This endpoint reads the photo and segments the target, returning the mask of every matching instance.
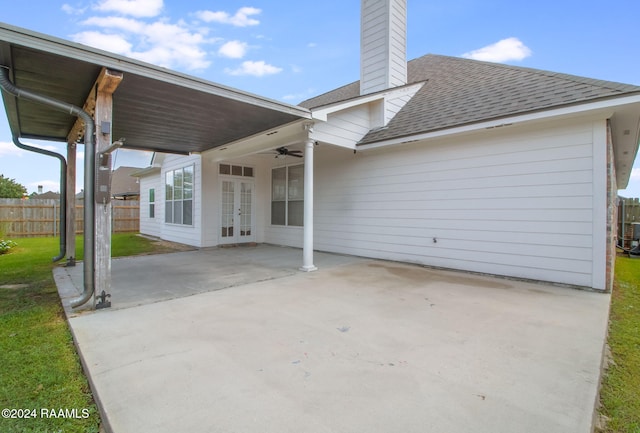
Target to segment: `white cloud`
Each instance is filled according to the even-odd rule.
[[[12,156],[21,157],[27,155],[28,151],[22,149],[17,147],[14,143],[10,142],[0,142],[0,156]],[[21,140],[22,143],[30,146],[55,152],[59,152],[59,150],[56,146],[52,145],[37,144],[31,143],[27,143]]]
[[[20,156],[20,157],[24,155],[25,151],[15,146],[13,143],[9,142],[0,142],[0,156]]]
[[[73,41],[104,50],[118,54],[125,55],[131,55],[132,44],[128,42],[125,38],[119,35],[109,34],[93,31],[87,31],[72,35]]]
[[[258,25],[260,21],[249,17],[253,15],[257,15],[261,13],[261,9],[250,7],[242,7],[233,15],[223,11],[198,11],[195,15],[200,19],[206,22],[217,22],[225,24],[229,24],[240,27]]]
[[[281,72],[282,68],[267,64],[263,61],[246,61],[242,63],[240,68],[234,69],[225,68],[225,73],[232,75],[251,75],[260,77],[261,76],[275,74]]]
[[[234,40],[226,43],[222,45],[218,51],[219,54],[225,57],[232,58],[242,58],[246,54],[247,48],[247,44],[240,41]]]
[[[477,60],[501,63],[511,61],[519,61],[531,56],[532,52],[525,44],[516,37],[506,38],[495,43],[476,50],[471,51],[463,54],[462,57]]]
[[[74,41],[168,68],[183,67],[189,70],[199,70],[207,68],[211,62],[206,59],[207,53],[201,46],[214,41],[206,38],[207,30],[203,29],[191,31],[183,20],[175,24],[163,21],[148,23],[134,19],[118,17],[92,17],[82,22],[82,25],[100,27],[105,31],[88,31],[71,35]]]
[[[640,181],[640,168],[633,168],[629,179],[634,180]]]
[[[154,17],[160,14],[163,8],[163,0],[101,0],[98,4],[94,6],[94,9],[104,12],[113,12],[125,15],[130,15],[136,17]]]
[[[313,48],[317,47],[317,43],[311,42],[307,44],[308,49],[309,48]]]
[[[117,29],[125,32],[129,32],[139,34],[143,34],[145,27],[145,23],[139,20],[121,17],[110,16],[108,17],[91,17],[81,22],[82,25],[87,26],[93,26],[111,29]]]
[[[82,15],[86,10],[86,8],[77,8],[72,6],[68,4],[63,4],[61,8],[63,12],[64,12],[70,15]]]
[[[60,185],[59,181],[49,180],[39,180],[41,181],[31,182],[25,185],[28,189],[37,192],[38,190],[38,186],[43,186],[43,192],[47,192],[49,191],[56,192],[60,192]]]

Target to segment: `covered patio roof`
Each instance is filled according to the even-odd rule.
[[[312,118],[309,110],[244,92],[180,73],[89,47],[9,25],[0,22],[0,66],[9,68],[11,79],[17,87],[44,95],[82,107],[103,67],[123,73],[123,79],[113,96],[113,115],[112,138],[125,138],[124,148],[174,153],[201,152],[299,120]],[[76,121],[74,116],[25,99],[20,99],[3,92],[4,104],[12,133],[20,137],[65,142]]]

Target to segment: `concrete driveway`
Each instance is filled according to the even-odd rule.
[[[114,432],[269,432],[280,433],[361,432],[590,433],[599,378],[610,296],[580,290],[423,268],[419,266],[325,254],[317,257],[318,272],[306,273],[295,271],[302,253],[295,249],[261,246],[253,249],[213,250],[114,260],[114,308],[68,318],[107,425]],[[174,295],[142,295],[119,307],[117,293],[137,287],[139,292],[168,291]],[[58,269],[56,277],[65,298],[78,270]],[[262,269],[252,281],[238,269],[258,268],[279,253],[278,269]],[[236,255],[229,265],[235,281],[214,265]],[[176,267],[180,263],[190,263],[194,278]],[[173,272],[180,272],[180,278],[168,279]]]

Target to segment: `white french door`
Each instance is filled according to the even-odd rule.
[[[254,223],[255,219],[254,193],[254,182],[240,179],[223,179],[221,183],[221,217],[220,244],[251,242],[255,241],[255,236]]]

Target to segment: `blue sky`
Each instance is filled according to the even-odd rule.
[[[0,11],[0,21],[13,25],[101,48],[292,104],[359,79],[359,1],[327,0],[320,2],[250,0],[244,1],[158,0],[31,0],[15,2]],[[626,83],[640,85],[640,49],[636,21],[640,13],[638,0],[610,1],[575,0],[524,2],[509,0],[452,0],[442,1],[408,0],[408,60],[429,53],[467,57]],[[4,110],[0,107],[0,173],[25,185],[31,193],[41,184],[45,190],[58,190],[58,167],[49,158],[22,151],[13,146]],[[149,155],[120,149],[115,156],[116,165],[147,166]],[[629,197],[640,197],[640,161],[637,157],[629,187],[620,194]],[[64,152],[64,145],[24,140],[29,143]],[[80,170],[83,154],[80,146],[79,158]],[[82,188],[80,173],[78,189]]]

